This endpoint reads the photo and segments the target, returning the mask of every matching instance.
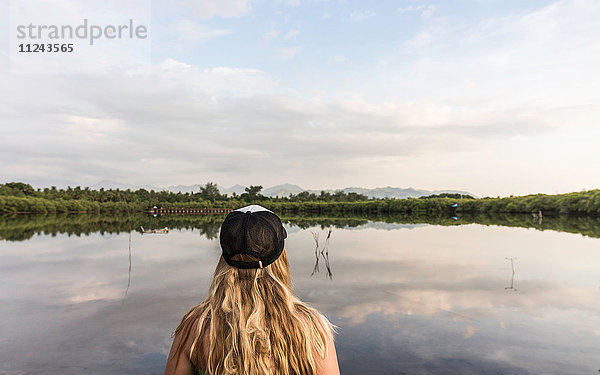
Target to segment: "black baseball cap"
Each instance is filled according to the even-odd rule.
[[[279,217],[271,211],[259,205],[251,205],[234,210],[227,215],[221,226],[219,239],[224,260],[233,267],[244,269],[253,269],[266,267],[275,261],[281,254],[284,248],[284,243],[287,233]],[[258,261],[244,261],[232,258],[239,254],[244,254],[254,256]]]

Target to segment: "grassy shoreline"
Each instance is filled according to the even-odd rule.
[[[210,239],[216,239],[224,214],[198,215],[187,215],[169,214],[155,217],[142,213],[124,214],[65,214],[33,215],[0,215],[0,240],[13,241],[24,241],[36,235],[53,235],[64,234],[76,236],[87,235],[94,233],[111,234],[141,232],[141,227],[149,229],[168,227],[173,230],[193,230]],[[284,224],[299,227],[304,229],[319,226],[323,229],[330,227],[337,228],[358,227],[372,222],[387,224],[422,224],[448,226],[476,224],[488,226],[497,226],[532,229],[543,231],[547,230],[577,234],[594,238],[600,238],[600,217],[563,215],[547,216],[541,221],[529,214],[472,214],[464,213],[455,219],[447,215],[392,214],[366,215],[326,215],[282,214],[281,217]]]
[[[435,214],[488,213],[537,213],[541,210],[544,215],[566,214],[600,216],[600,189],[591,191],[552,195],[539,194],[513,197],[469,199],[437,198],[419,199],[415,198],[399,199],[365,200],[348,202],[300,201],[285,201],[269,198],[259,197],[248,199],[205,200],[200,198],[192,201],[112,201],[104,202],[82,199],[66,199],[60,198],[52,199],[30,196],[0,196],[0,214],[97,213],[137,213],[146,212],[153,206],[168,208],[236,208],[249,204],[260,204],[274,211],[282,213],[354,214]],[[452,208],[452,204],[458,204],[457,208]]]

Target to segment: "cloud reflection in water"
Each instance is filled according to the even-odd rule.
[[[422,226],[381,230],[367,227],[357,230],[335,229],[329,247],[329,261],[336,278],[311,277],[315,259],[315,242],[309,230],[291,230],[287,245],[297,291],[301,297],[327,314],[342,329],[337,342],[343,374],[366,373],[451,373],[582,373],[595,368],[596,349],[600,344],[600,303],[598,285],[600,255],[596,250],[598,240],[570,234],[469,225],[448,227]],[[170,334],[185,311],[204,297],[219,254],[218,242],[201,236],[197,232],[183,230],[162,237],[133,235],[131,284],[126,301],[121,301],[128,282],[128,234],[83,237],[37,236],[28,241],[2,244],[0,275],[1,351],[0,370],[57,373],[161,373],[170,343]],[[519,256],[519,291],[505,291],[511,272],[506,256]]]

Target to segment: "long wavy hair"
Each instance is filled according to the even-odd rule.
[[[293,293],[288,258],[285,250],[273,264],[261,269],[238,269],[227,264],[221,256],[218,263],[208,295],[204,301],[190,310],[182,319],[174,334],[194,338],[188,355],[194,365],[205,364],[202,370],[212,375],[253,374],[308,375],[316,374],[317,365],[316,356],[325,359],[327,335],[332,335],[334,327],[324,316],[298,299]],[[243,258],[251,256],[239,255]],[[183,349],[181,344],[178,351]],[[246,261],[253,259],[239,259]]]

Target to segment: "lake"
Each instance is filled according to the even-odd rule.
[[[545,223],[529,216],[515,217],[455,219],[449,218],[297,218],[283,221],[289,234],[286,243],[297,293],[301,299],[322,311],[340,329],[335,342],[342,374],[595,374],[600,367],[600,246],[598,218],[544,218]],[[64,216],[0,218],[0,374],[162,374],[171,342],[170,335],[184,313],[205,297],[220,252],[217,235],[222,216],[195,218],[137,216],[133,218],[71,215]],[[168,234],[140,234],[139,228],[171,228]],[[316,253],[313,234],[319,234],[319,247]],[[332,228],[330,242],[324,246],[328,230]]]

